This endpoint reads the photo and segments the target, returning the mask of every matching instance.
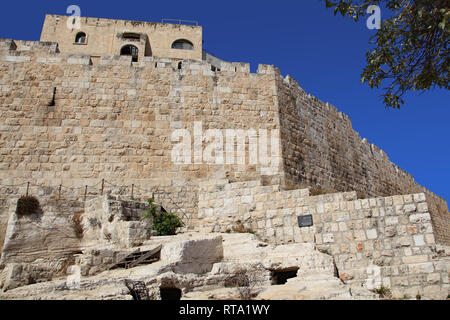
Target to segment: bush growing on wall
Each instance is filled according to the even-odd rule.
[[[18,201],[16,210],[16,214],[19,216],[25,216],[34,214],[39,213],[40,209],[40,205],[38,199],[32,196],[22,196]]]
[[[152,224],[151,229],[157,232],[158,236],[176,235],[176,229],[184,226],[184,225],[180,218],[176,214],[159,211],[158,213],[158,206],[154,204],[154,199],[149,199],[148,202],[150,206],[147,212],[143,215],[143,219],[152,219]]]

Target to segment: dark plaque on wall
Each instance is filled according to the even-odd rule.
[[[298,223],[300,228],[313,226],[313,216],[311,215],[307,215],[303,216],[299,216],[298,219]]]

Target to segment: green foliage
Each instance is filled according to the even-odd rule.
[[[367,8],[371,5],[377,5],[385,8],[382,14],[383,22],[381,28],[371,39],[374,49],[366,53],[367,65],[362,72],[361,81],[368,84],[371,88],[379,88],[384,82],[384,102],[387,107],[399,108],[404,103],[402,96],[408,92],[423,92],[437,87],[449,90],[449,71],[450,67],[449,38],[450,26],[448,22],[450,15],[448,0],[324,0],[327,8],[334,8],[335,16],[339,13],[356,21],[367,15]],[[390,11],[389,16],[386,11]]]
[[[387,288],[383,286],[379,287],[381,288],[375,290],[376,293],[380,295],[380,297],[388,297],[392,294],[390,294],[390,290]]]
[[[143,215],[142,219],[152,219],[153,223],[152,224],[151,229],[156,231],[159,236],[176,235],[176,229],[185,226],[181,220],[176,214],[163,212],[158,212],[158,206],[154,204],[154,199],[149,199],[148,202],[150,206],[147,212]]]

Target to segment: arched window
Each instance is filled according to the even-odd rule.
[[[172,45],[172,49],[193,50],[194,50],[194,45],[190,41],[183,39],[178,39],[180,40],[176,40]]]
[[[80,32],[78,33],[77,34],[75,39],[75,43],[79,44],[83,44],[86,43],[86,34],[84,32]]]
[[[132,60],[133,62],[137,62],[138,60],[139,51],[137,47],[132,45],[127,45],[123,47],[122,48],[120,54],[120,55],[125,56],[132,56]]]

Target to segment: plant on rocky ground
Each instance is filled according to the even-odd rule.
[[[375,292],[380,295],[381,298],[389,298],[391,295],[391,291],[387,288],[385,286],[381,286],[379,289],[375,289]]]
[[[143,219],[152,220],[152,224],[150,228],[157,232],[158,236],[176,235],[176,229],[184,226],[184,225],[180,218],[176,214],[172,213],[163,212],[160,210],[158,210],[158,206],[154,204],[154,199],[149,199],[148,202],[150,206],[146,213],[144,213],[142,217]]]

